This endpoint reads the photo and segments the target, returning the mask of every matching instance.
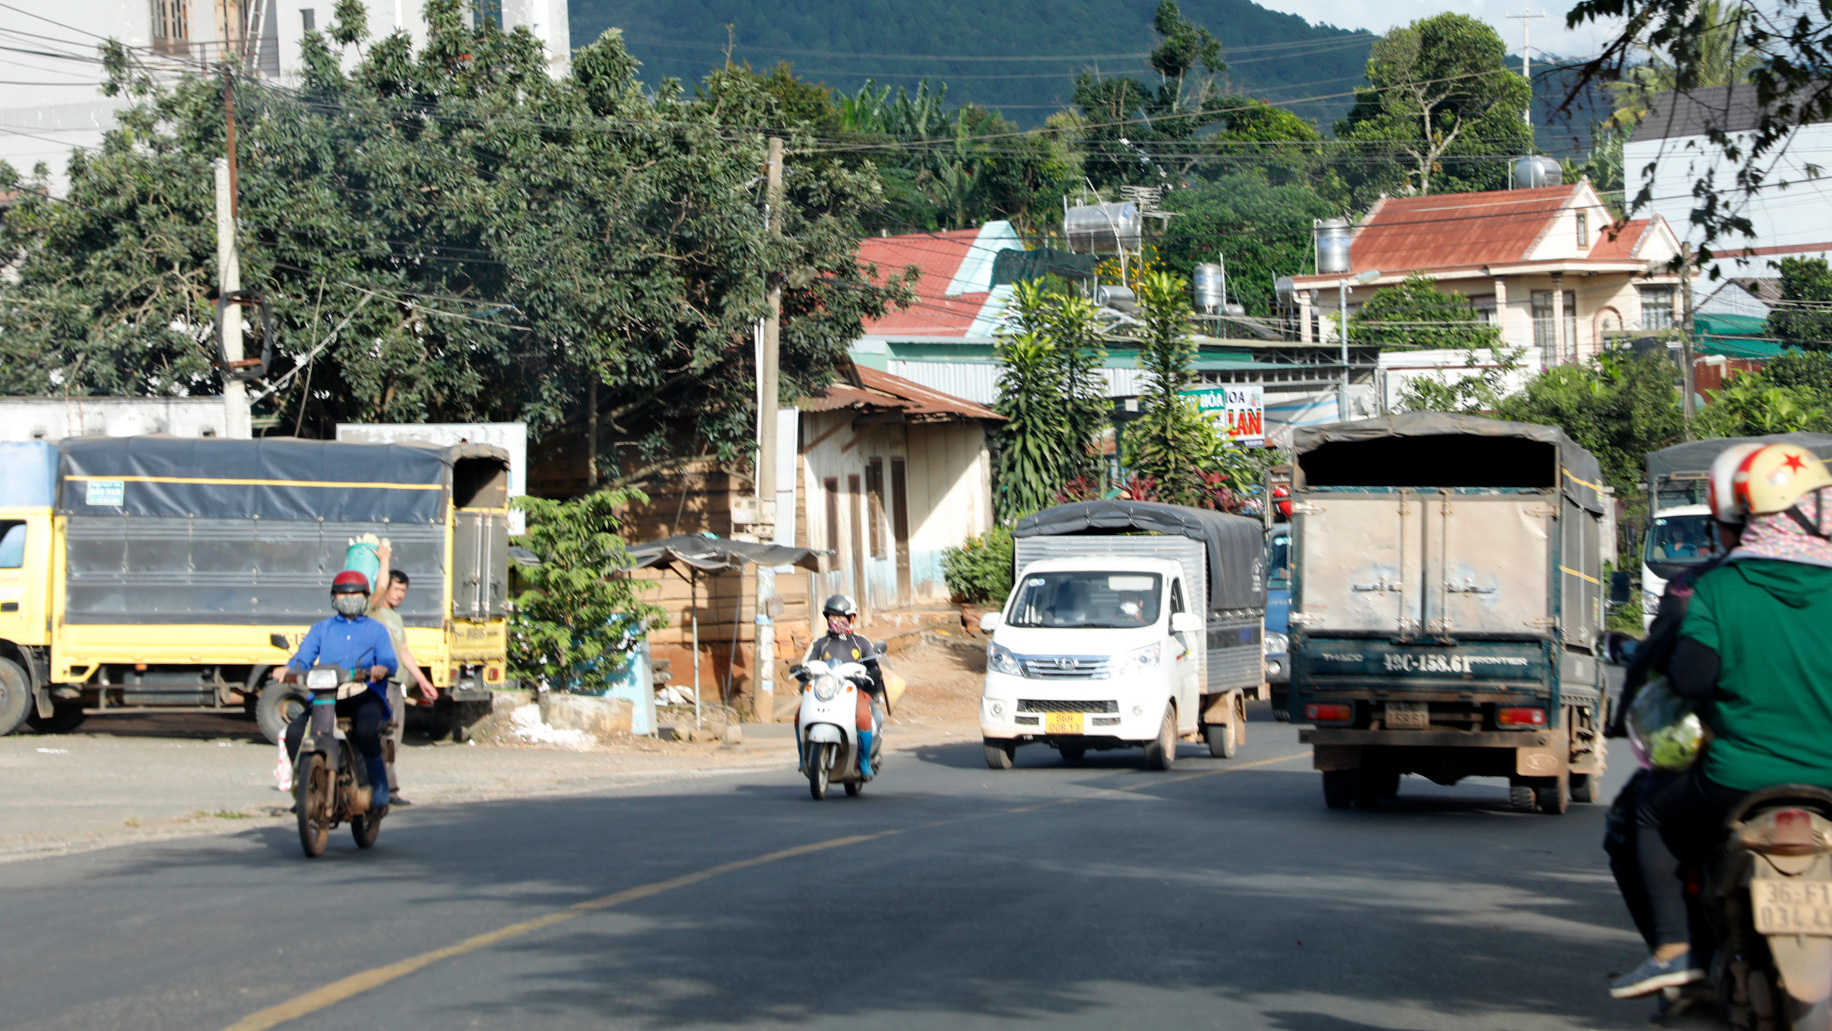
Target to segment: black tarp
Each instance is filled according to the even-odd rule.
[[[1001,250],[994,255],[992,285],[997,286],[1042,279],[1051,274],[1074,281],[1092,280],[1102,257],[1097,255],[1081,255],[1058,249],[1043,247],[1026,250]]]
[[[1012,533],[1016,537],[1078,535],[1106,535],[1147,532],[1186,537],[1205,542],[1209,567],[1209,603],[1211,610],[1264,609],[1265,589],[1262,567],[1264,550],[1263,527],[1258,520],[1196,508],[1130,500],[1104,500],[1058,505],[1022,518]]]
[[[239,440],[145,436],[122,438],[77,438],[61,441],[57,512],[68,515],[349,522],[441,523],[455,460],[497,457],[506,464],[507,454],[487,445],[365,444],[278,438]]]
[[[1650,483],[1656,483],[1661,477],[1679,474],[1690,474],[1701,478],[1706,475],[1713,460],[1728,447],[1741,443],[1793,443],[1810,450],[1824,460],[1832,460],[1832,435],[1814,433],[1796,432],[1749,437],[1693,441],[1650,452],[1645,460]]]
[[[1593,513],[1604,513],[1600,467],[1596,458],[1555,427],[1436,412],[1415,412],[1296,429],[1292,439],[1302,486],[1416,487],[1421,488],[1560,488],[1571,502]]]

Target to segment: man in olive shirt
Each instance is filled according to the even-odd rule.
[[[377,549],[381,565],[376,579],[387,586],[374,594],[368,615],[385,626],[392,642],[399,664],[396,676],[389,681],[389,702],[394,714],[391,734],[397,754],[403,738],[405,718],[405,679],[411,675],[427,705],[435,702],[438,694],[414,657],[406,641],[404,624],[398,610],[404,599],[411,580],[405,572],[391,568],[391,546],[385,543]],[[395,765],[389,765],[390,793],[393,805],[404,806],[412,804],[400,795]]]

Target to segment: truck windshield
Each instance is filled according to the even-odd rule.
[[[1039,572],[1024,578],[1018,589],[1009,625],[1022,627],[1081,628],[1115,628],[1145,626],[1158,622],[1162,579],[1159,574],[1082,571]]]
[[[1267,548],[1266,565],[1269,584],[1279,586],[1289,585],[1290,579],[1290,538],[1289,531],[1275,531],[1267,536]]]
[[[1647,537],[1644,556],[1649,568],[1667,580],[1688,567],[1708,561],[1721,551],[1710,515],[1701,514],[1657,517]]]

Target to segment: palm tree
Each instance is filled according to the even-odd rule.
[[[1604,124],[1606,128],[1631,129],[1646,115],[1651,101],[1660,93],[1745,84],[1763,59],[1761,53],[1748,45],[1741,31],[1753,8],[1739,0],[1696,0],[1686,32],[1662,55],[1648,51],[1646,62],[1629,69],[1621,80],[1608,85],[1614,101],[1614,112]]]

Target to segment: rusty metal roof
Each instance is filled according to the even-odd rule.
[[[855,383],[835,382],[819,397],[806,398],[800,403],[803,411],[833,411],[847,409],[866,411],[897,411],[913,421],[1005,420],[1003,416],[980,404],[935,390],[910,380],[868,367],[854,364]]]

